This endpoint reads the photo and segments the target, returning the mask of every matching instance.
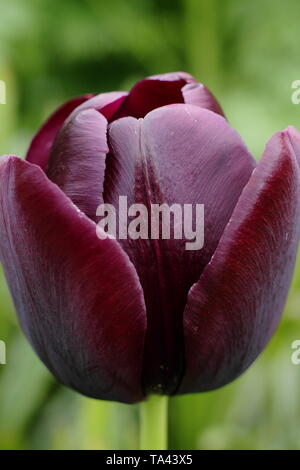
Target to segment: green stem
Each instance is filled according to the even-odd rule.
[[[149,397],[146,401],[141,404],[140,415],[140,446],[141,450],[166,450],[168,445],[168,397],[164,396],[154,395]]]

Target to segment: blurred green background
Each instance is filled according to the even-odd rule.
[[[187,70],[212,89],[219,99],[231,123],[239,132],[254,155],[259,158],[272,132],[292,124],[300,129],[300,107],[291,103],[291,82],[300,78],[299,57],[299,30],[300,0],[253,0],[249,2],[237,0],[112,0],[108,2],[93,0],[0,0],[0,79],[7,83],[7,105],[0,104],[0,153],[14,153],[23,156],[32,135],[47,115],[67,98],[84,93],[127,89],[137,80],[147,75],[178,70]],[[291,343],[300,337],[300,265],[299,261],[281,326],[266,350],[247,373],[234,383],[218,391],[200,395],[173,398],[170,402],[170,449],[300,449],[300,367],[291,363]],[[138,448],[138,407],[90,400],[58,385],[32,352],[19,328],[4,278],[0,272],[0,338],[7,342],[7,365],[0,365],[0,449],[117,449]]]

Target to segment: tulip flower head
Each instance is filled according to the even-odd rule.
[[[300,134],[292,127],[272,135],[258,164],[238,134],[228,123],[219,104],[207,88],[184,72],[149,77],[137,83],[129,93],[117,92],[87,95],[71,100],[55,111],[33,138],[25,160],[12,155],[1,157],[0,165],[0,257],[22,329],[40,358],[60,382],[90,397],[132,403],[144,400],[151,393],[170,395],[201,392],[218,388],[234,380],[248,368],[264,348],[277,327],[287,295],[297,252],[300,224]]]

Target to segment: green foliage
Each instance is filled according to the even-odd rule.
[[[231,123],[240,133],[255,156],[259,157],[267,140],[273,132],[290,124],[300,127],[300,107],[291,104],[291,82],[299,78],[299,59],[298,48],[300,3],[296,0],[287,2],[260,0],[241,2],[237,0],[164,0],[157,2],[142,0],[116,0],[109,2],[63,0],[10,0],[1,4],[0,57],[0,79],[7,82],[7,105],[0,105],[0,152],[23,155],[34,131],[46,115],[67,98],[87,92],[127,89],[137,79],[146,75],[181,69],[193,73],[215,91]],[[300,264],[299,262],[281,326],[266,350],[247,373],[234,383],[220,390],[206,394],[172,398],[170,406],[170,447],[176,449],[300,449],[299,419],[300,366],[291,365],[291,342],[300,338],[299,310],[300,300]],[[12,304],[2,274],[0,274],[0,338],[7,342],[7,365],[0,365],[0,449],[32,448],[79,449],[124,449],[137,447],[138,407],[89,400],[57,385],[31,350],[17,324]]]

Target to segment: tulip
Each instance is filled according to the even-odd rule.
[[[208,89],[183,72],[149,77],[137,83],[129,93],[117,92],[75,98],[62,106],[50,117],[33,138],[25,160],[10,155],[2,157],[0,164],[0,256],[22,328],[37,354],[59,381],[85,395],[100,399],[132,403],[141,401],[151,394],[169,395],[201,392],[218,388],[232,381],[245,371],[263,350],[278,325],[287,295],[296,257],[300,226],[300,135],[292,126],[272,136],[258,165],[237,133],[230,127],[220,106]],[[203,204],[205,209],[204,247],[200,250],[186,251],[183,239],[136,240],[97,237],[97,207],[104,202],[117,206],[120,196],[127,196],[129,203],[158,204]]]

